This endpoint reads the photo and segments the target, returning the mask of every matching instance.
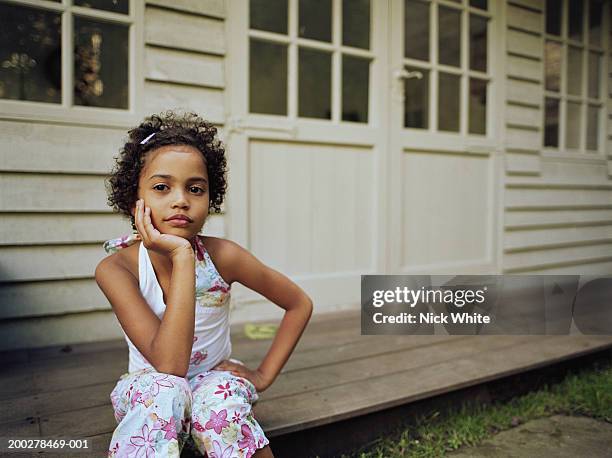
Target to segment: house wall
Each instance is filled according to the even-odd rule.
[[[106,126],[102,122],[89,125],[27,120],[12,120],[0,116],[0,219],[0,351],[5,349],[102,340],[121,336],[120,330],[106,299],[96,286],[93,274],[96,265],[105,255],[101,245],[104,240],[131,232],[129,223],[113,213],[107,205],[104,178],[113,165],[113,159],[130,126]],[[195,110],[223,129],[225,100],[224,102],[225,7],[224,0],[191,1],[187,0],[168,2],[154,0],[147,2],[144,13],[144,39],[142,97],[137,102],[137,112],[142,116],[171,107]],[[213,216],[207,224],[206,232],[216,235],[224,234],[223,216]]]
[[[590,157],[561,153],[550,153],[542,150],[544,70],[544,0],[511,0],[506,3],[507,44],[506,49],[506,104],[505,109],[506,145],[504,222],[502,263],[504,273],[553,273],[612,274],[612,151],[610,138],[606,137],[606,153],[602,156],[594,154]],[[607,118],[607,133],[612,133],[610,122]]]
[[[0,350],[119,338],[120,330],[108,303],[95,284],[93,273],[96,265],[105,255],[101,247],[102,241],[131,231],[128,223],[112,213],[106,202],[104,179],[129,126],[22,120],[0,116],[0,263]],[[591,159],[562,154],[552,155],[542,151],[542,133],[544,0],[499,0],[503,7],[500,14],[506,25],[504,139],[505,177],[501,271],[509,273],[577,273],[610,274],[612,267],[612,142],[608,137],[605,157]],[[229,103],[226,91],[226,0],[179,0],[172,2],[148,0],[144,13],[144,49],[142,67],[142,93],[137,110],[143,115],[170,107],[190,108],[204,115],[224,130]],[[213,216],[205,232],[220,236],[227,233],[225,216]],[[264,231],[263,225],[254,224],[249,231]],[[368,259],[353,259],[357,265],[368,265]],[[275,151],[268,148],[259,152],[265,157]],[[332,259],[324,265],[333,268]],[[340,271],[347,266],[335,265]],[[252,175],[261,180],[264,175]]]

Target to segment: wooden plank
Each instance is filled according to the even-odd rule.
[[[71,437],[81,437],[97,435],[103,433],[108,433],[113,431],[116,425],[116,421],[114,417],[112,408],[108,405],[100,406],[83,409],[76,411],[66,412],[50,416],[42,416],[40,421],[41,437],[48,437],[64,435],[66,431],[70,432]]]
[[[539,129],[542,122],[542,111],[537,108],[507,104],[506,107],[506,125],[523,126],[529,128],[535,127]]]
[[[334,385],[342,385],[368,379],[373,376],[380,377],[384,374],[391,376],[399,370],[417,369],[440,361],[450,361],[460,356],[470,355],[482,348],[471,339],[465,337],[425,336],[402,336],[424,339],[431,344],[397,351],[387,347],[388,352],[367,357],[360,357],[353,352],[345,362],[337,362],[333,364],[322,364],[314,368],[293,371],[286,374],[282,374],[271,388],[261,395],[261,401],[290,396],[324,388]],[[52,427],[48,434],[53,434],[58,422],[66,422],[66,413],[71,412],[77,417],[90,409],[89,405],[93,402],[102,403],[96,407],[112,410],[107,398],[115,383],[101,385],[96,385],[97,393],[92,393],[90,387],[74,390],[62,390],[65,392],[53,392],[57,397],[57,401],[62,400],[68,404],[55,403],[52,397],[46,395],[37,412],[45,426]],[[486,349],[496,348],[500,349],[512,345],[516,345],[519,338],[515,336],[496,336],[496,339],[489,339]],[[104,432],[114,426],[114,420],[109,424],[101,421],[96,430],[88,429],[84,431],[79,429],[79,435],[95,434]],[[1,404],[8,409],[16,409],[10,402]],[[87,401],[82,401],[90,395],[91,399]],[[79,403],[87,402],[78,409]],[[72,392],[72,401],[69,397]]]
[[[3,214],[0,220],[0,245],[13,245],[73,243],[97,243],[101,244],[106,240],[132,232],[131,225],[127,219],[113,213],[103,214],[38,214],[34,213],[28,214],[20,213],[16,214]]]
[[[543,99],[543,94],[541,85],[530,82],[511,79],[508,79],[506,85],[506,95],[507,101],[512,102],[531,105],[536,104],[541,104]]]
[[[23,419],[16,421],[4,422],[0,422],[0,427],[3,437],[8,438],[33,438],[40,437],[39,422],[39,417],[31,417],[33,418]],[[13,454],[9,455],[13,457]]]
[[[4,367],[13,375],[46,372],[51,368],[60,369],[64,367],[84,366],[88,363],[97,364],[92,358],[95,353],[99,352],[121,361],[127,357],[127,346],[126,341],[122,338],[111,340],[87,343],[80,343],[68,346],[58,345],[2,353],[3,362],[15,361],[15,363]],[[320,345],[325,345],[334,340],[337,345],[343,345],[364,337],[360,335],[360,311],[356,309],[347,311],[319,313],[314,313],[298,345],[299,350],[309,350]],[[250,340],[244,333],[244,322],[231,325],[231,333],[234,354],[240,354],[240,359],[264,354],[271,343],[271,339],[259,340]],[[20,365],[18,361],[30,361],[27,366]]]
[[[107,454],[112,437],[112,433],[107,433],[88,437],[87,438],[92,441],[92,455],[97,456],[106,456]]]
[[[158,8],[148,7],[145,12],[145,43],[165,47],[221,55],[225,54],[226,48],[225,40],[224,21],[191,15]]]
[[[612,204],[612,192],[604,190],[548,189],[516,189],[510,188],[505,191],[506,206],[536,206],[540,207],[564,205],[565,206],[603,206]]]
[[[515,30],[508,30],[506,42],[507,42],[507,51],[512,54],[530,57],[541,60],[543,53],[543,45],[541,37],[536,35]]]
[[[183,11],[208,16],[223,18],[225,17],[225,0],[175,0],[172,2],[168,2],[164,0],[147,0],[147,4],[165,8],[174,9],[179,11]]]
[[[101,245],[106,240],[131,233],[132,229],[129,220],[120,215],[112,213],[103,214],[97,213],[83,214],[63,213],[28,213],[6,213],[0,217],[0,245],[20,245],[96,243]],[[225,228],[224,215],[208,215],[204,229],[206,235],[221,237],[225,235]],[[14,229],[19,226],[19,230]]]
[[[542,134],[539,132],[531,132],[507,127],[506,132],[506,148],[512,150],[511,153],[515,154],[521,151],[521,153],[525,153],[540,152],[542,141]]]
[[[517,177],[509,178],[505,183],[526,183],[542,183],[549,184],[553,186],[562,185],[597,185],[610,186],[612,183],[606,175],[606,171],[604,165],[600,163],[596,163],[567,161],[561,161],[547,157],[543,159],[542,168],[542,177]]]
[[[75,280],[63,280],[10,283],[3,285],[0,289],[0,302],[3,306],[0,310],[0,319],[10,319],[52,315],[56,314],[84,312],[103,309],[110,309],[110,306],[93,279],[77,279]]]
[[[607,275],[609,276],[612,271],[612,259],[600,262],[590,262],[583,264],[578,263],[573,265],[557,267],[529,269],[529,272],[534,274],[543,275],[595,275],[600,276]]]
[[[111,208],[107,206],[107,197],[104,185],[104,176],[98,176],[58,174],[2,173],[0,177],[0,191],[1,199],[0,210],[25,212],[32,211],[74,211],[85,212],[92,211],[111,212]]]
[[[10,372],[0,378],[1,383],[0,399],[25,394],[20,377],[33,377],[25,393],[32,394],[105,382],[116,380],[127,369],[127,355],[124,344],[112,350],[105,350],[104,357],[90,360],[89,352],[83,353],[86,358],[69,355],[62,356],[63,362],[56,361],[58,356],[37,361],[35,355],[31,355],[32,362],[25,366],[12,366]],[[296,353],[321,348],[329,350],[329,346],[346,344],[365,338],[360,335],[359,315],[357,314],[343,321],[333,320],[322,322],[306,329],[296,349]],[[233,347],[232,356],[245,362],[262,358],[271,344],[271,340],[250,340],[232,335]],[[108,319],[115,324],[115,331],[120,332],[113,313],[108,311]],[[95,371],[83,371],[82,368],[95,365]],[[89,314],[82,314],[81,320],[85,320]],[[380,336],[364,336],[376,338]]]
[[[186,84],[217,88],[225,87],[224,66],[223,57],[206,55],[148,46],[145,50],[145,75],[146,79],[165,82]]]
[[[0,171],[38,171],[64,173],[88,173],[103,174],[108,172],[112,168],[113,158],[117,153],[127,132],[123,129],[27,122],[2,120],[0,124],[0,136],[3,140],[0,146]],[[93,143],[90,139],[97,139]]]
[[[110,394],[116,385],[116,381],[87,386],[18,397],[14,397],[0,401],[0,405],[3,413],[3,421],[13,421],[24,420],[26,417],[43,415],[48,416],[66,412],[77,411],[86,408],[103,406],[107,406],[112,412],[112,406],[110,400]]]
[[[121,337],[121,331],[113,312],[109,310],[88,312],[40,318],[32,318],[20,320],[12,320],[0,321],[0,333],[3,337],[0,341],[0,351],[5,351],[13,349],[40,347],[51,345],[66,344],[78,342],[90,342],[113,339]]]
[[[531,212],[527,211],[509,212],[505,212],[504,219],[506,227],[514,229],[555,225],[570,225],[595,224],[601,222],[612,222],[612,210],[555,210],[551,211],[541,211]]]
[[[225,119],[224,108],[224,92],[216,89],[202,88],[146,81],[144,87],[145,111],[152,113],[157,113],[170,109],[188,111],[194,111],[207,120],[213,123],[223,123]]]
[[[360,357],[356,355],[351,359],[337,361],[332,364],[325,364],[283,374],[267,391],[262,394],[261,400],[268,402],[275,399],[297,396],[306,392],[316,392],[331,386],[351,384],[374,377],[381,377],[386,376],[392,379],[396,373],[402,371],[412,371],[416,374],[424,367],[444,361],[452,361],[459,358],[477,354],[485,350],[489,351],[495,348],[503,351],[509,346],[516,346],[521,340],[515,336],[495,336],[497,339],[486,339],[482,341],[477,341],[469,336],[464,336],[459,339],[455,336],[413,336],[430,344],[395,350],[389,346],[387,352]]]
[[[539,174],[541,161],[539,155],[506,153],[505,156],[506,173],[533,174]]]
[[[593,243],[597,242],[601,244],[603,240],[608,240],[612,241],[612,221],[611,224],[591,227],[585,226],[562,228],[548,228],[531,230],[515,231],[506,232],[504,236],[504,249],[511,250],[527,247],[546,246],[548,245],[582,243],[589,242]]]
[[[0,256],[3,260],[3,268],[0,274],[0,282],[10,282],[88,277],[92,279],[97,263],[107,255],[100,244],[76,244],[72,246],[68,245],[46,246],[0,247]]]
[[[498,348],[465,357],[426,366],[419,369],[398,372],[392,375],[373,376],[350,384],[336,385],[314,391],[291,396],[289,403],[287,397],[274,399],[268,402],[262,400],[254,406],[254,412],[269,437],[321,425],[415,401],[453,390],[463,388],[560,361],[596,350],[610,347],[612,339],[586,336],[575,337],[561,336],[551,336],[541,337],[533,336],[525,343],[509,347],[503,353]],[[482,335],[474,340],[484,339]],[[500,336],[494,336],[492,342]]]
[[[543,62],[512,55],[506,57],[506,72],[508,76],[517,78],[534,80],[537,81],[541,81],[543,77]]]
[[[542,27],[542,14],[538,12],[510,4],[509,3],[506,10],[507,16],[507,26],[513,27],[539,34],[543,32]]]
[[[575,265],[586,264],[597,261],[602,262],[606,262],[612,260],[611,251],[612,243],[603,243],[598,245],[588,246],[579,246],[511,253],[505,253],[503,259],[503,265],[504,271],[510,272],[517,271],[526,272],[528,271],[567,265]]]
[[[524,6],[530,8],[541,11],[543,11],[544,7],[544,1],[546,0],[511,0],[510,4],[511,3]]]
[[[312,384],[320,385],[330,377],[329,373],[337,374],[336,365],[369,358],[367,363],[372,369],[372,358],[405,358],[398,353],[404,354],[415,365],[419,360],[416,356],[430,350],[438,359],[455,352],[466,351],[460,342],[466,336],[363,336],[363,341],[352,342],[335,347],[332,351],[327,347],[295,352],[274,385],[265,393],[265,397],[284,395],[293,390],[299,392],[305,382],[312,390]],[[5,420],[16,420],[22,418],[24,414],[49,416],[58,413],[109,404],[109,395],[119,378],[101,383],[68,388],[60,386],[52,391],[43,391],[23,396],[13,396],[0,401],[0,406]],[[81,365],[73,367],[84,372],[93,372],[100,376],[100,381],[108,379],[107,373],[118,373],[111,366],[120,366],[117,361],[127,361],[127,350],[120,355],[116,352],[96,355],[95,360],[84,361]],[[354,369],[343,370],[340,378],[333,376],[339,382],[356,374],[360,376],[368,372]],[[247,358],[240,359],[249,367],[256,367],[261,361],[263,354],[251,359]],[[38,367],[34,373],[35,385],[44,380],[45,374]],[[455,351],[448,349],[456,345]],[[69,369],[62,366],[61,371]],[[473,350],[473,346],[469,346],[469,351]]]

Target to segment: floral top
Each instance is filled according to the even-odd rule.
[[[195,300],[196,308],[194,332],[194,339],[189,369],[186,377],[190,378],[201,372],[209,370],[223,359],[228,359],[231,354],[231,345],[229,329],[229,323],[230,285],[226,283],[216,269],[203,243],[202,237],[198,235],[195,240],[194,249],[196,256],[195,268],[196,272],[196,283]],[[139,286],[144,298],[158,318],[162,319],[166,306],[163,300],[163,292],[155,274],[147,249],[141,243],[139,249]],[[147,368],[152,366],[137,349],[124,332],[129,349],[129,372]],[[135,234],[133,234],[104,242],[104,248],[107,253],[113,253],[139,242]]]

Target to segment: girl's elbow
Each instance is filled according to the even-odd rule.
[[[309,320],[312,315],[313,309],[313,303],[309,296],[306,296],[306,299],[304,303],[304,310],[308,317]]]

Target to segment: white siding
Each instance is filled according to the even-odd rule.
[[[72,125],[67,123],[33,122],[25,120],[0,121],[0,231],[0,335],[0,350],[109,339],[120,336],[120,330],[106,300],[95,284],[93,273],[95,266],[104,256],[101,244],[104,240],[130,232],[129,223],[113,213],[106,203],[104,179],[130,126]],[[194,110],[221,127],[224,123],[225,0],[182,0],[171,3],[153,0],[146,5],[144,20],[143,98],[137,101],[138,112],[144,115],[157,111],[174,108]],[[223,216],[214,216],[207,225],[207,232],[217,235],[224,234]]]
[[[506,5],[507,44],[506,69],[506,177],[503,252],[503,271],[510,273],[557,273],[612,274],[612,193],[610,140],[607,144],[607,165],[605,160],[545,155],[542,151],[543,92],[543,0],[509,0]]]

